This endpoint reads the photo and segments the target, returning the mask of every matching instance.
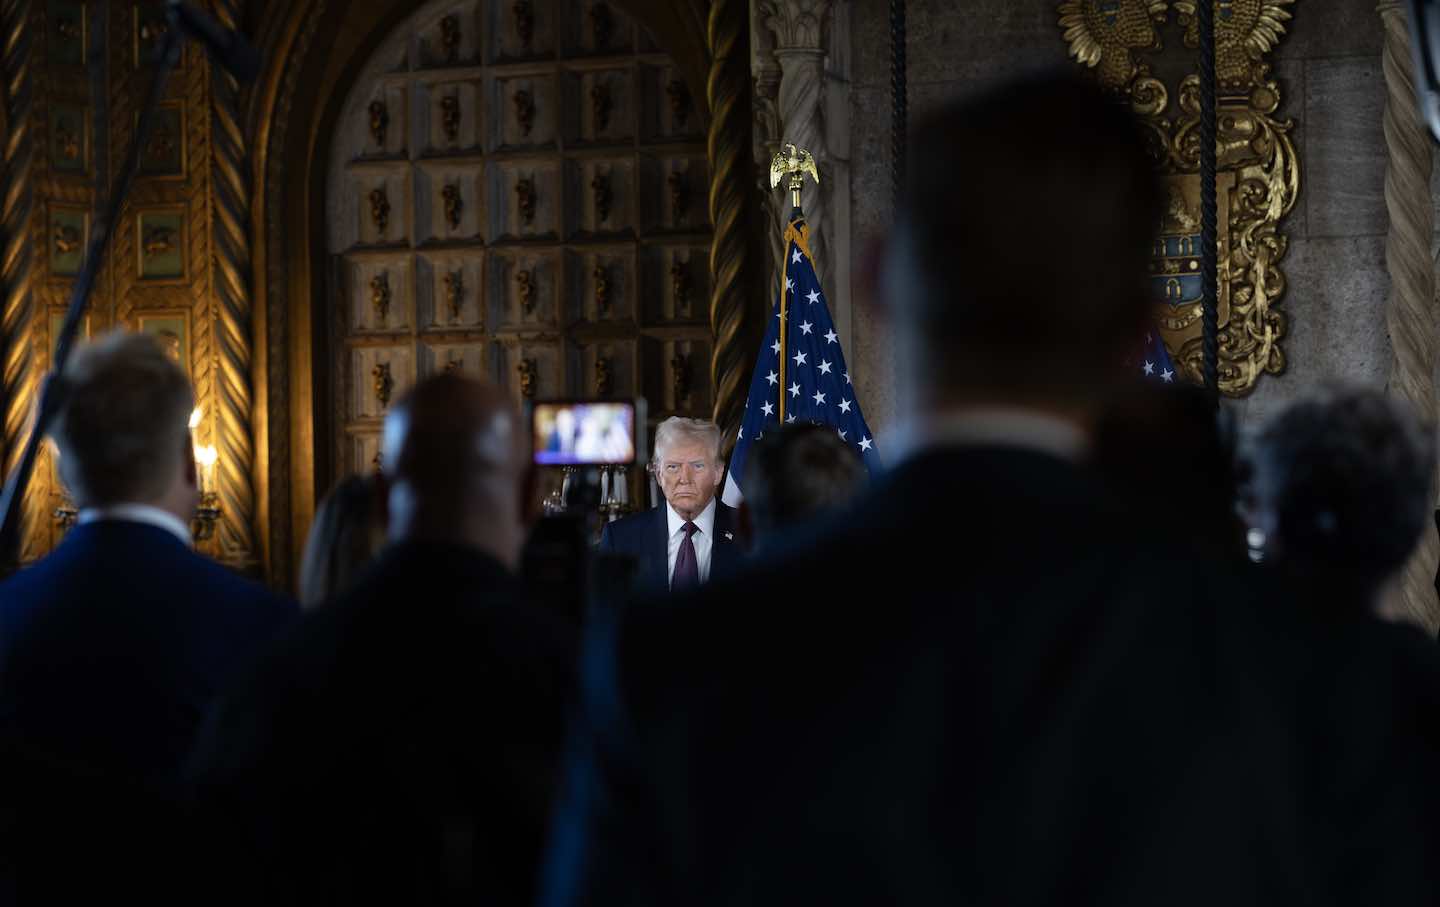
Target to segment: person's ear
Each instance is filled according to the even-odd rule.
[[[753,514],[747,501],[742,500],[737,508],[736,521],[736,527],[738,535],[744,550],[754,550],[755,538]]]

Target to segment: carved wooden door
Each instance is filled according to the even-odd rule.
[[[384,42],[348,95],[334,145],[326,204],[332,260],[330,348],[335,379],[333,462],[338,474],[376,469],[381,422],[388,407],[417,379],[447,370],[488,377],[510,390],[517,401],[565,396],[647,397],[652,422],[671,413],[708,415],[712,404],[710,381],[708,178],[701,122],[680,74],[643,28],[603,0],[437,0],[424,6]]]

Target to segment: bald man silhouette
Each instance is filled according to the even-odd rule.
[[[205,826],[226,835],[219,859],[225,878],[242,877],[237,902],[530,903],[576,654],[574,632],[528,601],[515,575],[526,530],[532,474],[519,418],[500,390],[448,374],[426,380],[392,408],[384,429],[389,544],[354,592],[310,616],[249,685],[225,701],[195,755],[196,794]]]

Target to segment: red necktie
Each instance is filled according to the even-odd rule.
[[[698,587],[699,583],[698,563],[692,537],[698,528],[692,521],[686,521],[683,527],[685,536],[680,545],[671,581],[671,591],[681,591]]]

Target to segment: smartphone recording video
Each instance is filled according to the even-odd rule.
[[[548,466],[615,465],[635,463],[639,436],[638,402],[578,401],[574,402],[544,402],[534,404],[531,417],[535,463]]]

